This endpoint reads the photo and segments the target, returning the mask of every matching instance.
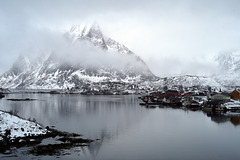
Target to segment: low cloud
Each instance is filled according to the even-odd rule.
[[[160,76],[185,74],[192,74],[205,75],[209,72],[215,72],[215,61],[210,57],[224,50],[239,49],[240,35],[239,29],[240,25],[239,19],[240,17],[240,2],[236,0],[214,0],[210,1],[206,0],[198,1],[187,0],[181,1],[177,0],[169,1],[162,0],[156,1],[149,1],[145,0],[139,1],[135,0],[131,1],[120,1],[98,0],[82,1],[74,0],[68,1],[60,0],[56,1],[52,0],[33,1],[25,0],[20,1],[14,0],[4,0],[0,2],[0,67],[0,74],[7,70],[17,58],[20,53],[25,52],[30,53],[33,48],[40,48],[45,47],[60,48],[58,44],[63,44],[61,37],[64,33],[70,29],[72,25],[79,24],[83,22],[94,21],[98,22],[105,34],[110,37],[123,44],[133,51],[145,61],[154,74]]]
[[[90,41],[83,39],[79,39],[72,43],[72,40],[68,39],[63,33],[47,31],[42,32],[36,32],[35,36],[27,42],[30,46],[29,48],[21,48],[18,53],[25,55],[31,59],[35,60],[36,57],[42,57],[46,55],[50,55],[52,54],[56,56],[55,59],[56,63],[66,64],[72,66],[80,66],[88,68],[98,68],[102,67],[112,69],[124,70],[132,67],[137,69],[139,71],[144,68],[142,61],[139,61],[135,55],[126,54],[120,53],[116,51],[109,51],[102,48],[98,46],[94,46]]]
[[[81,65],[81,66],[90,67],[101,67],[99,66],[105,67],[119,69],[125,69],[130,66],[137,65],[139,63],[134,55],[130,55],[112,51],[108,51],[101,48],[97,46],[95,46],[89,42],[85,40],[78,40],[73,44],[69,44],[69,42],[68,41],[68,46],[61,45],[61,47],[56,47],[58,48],[54,49],[58,55],[64,59],[64,61],[70,64]]]

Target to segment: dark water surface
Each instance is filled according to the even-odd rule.
[[[214,160],[212,159],[223,160],[229,159],[234,160],[239,160],[240,156],[240,125],[238,125],[240,121],[239,115],[234,116],[224,115],[212,115],[204,113],[201,111],[193,111],[168,107],[156,108],[146,108],[139,105],[139,101],[136,96],[126,95],[128,96],[95,96],[73,95],[65,95],[61,94],[57,95],[45,94],[9,94],[4,99],[0,99],[0,110],[19,110],[18,115],[27,118],[34,118],[40,123],[45,126],[54,126],[59,130],[82,134],[84,138],[101,139],[86,147],[76,147],[65,151],[66,155],[58,156],[42,156],[36,157],[25,153],[26,148],[16,149],[15,153],[10,155],[0,155],[0,159],[76,159],[91,160],[91,159],[102,160],[177,160],[181,159],[186,160]],[[35,101],[29,101],[19,102],[7,101],[6,98],[29,98],[38,99]]]

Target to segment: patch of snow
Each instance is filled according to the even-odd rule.
[[[6,131],[6,130],[10,130],[10,136],[9,134],[10,139],[13,139],[19,137],[43,135],[47,133],[47,129],[45,129],[40,125],[34,122],[33,122],[26,120],[23,119],[17,116],[12,115],[9,113],[5,113],[7,112],[0,111],[0,140],[2,139],[2,135],[4,135]]]
[[[73,71],[72,76],[77,75],[80,79],[84,79],[88,80],[92,82],[99,82],[104,80],[108,78],[109,77],[100,76],[102,77],[98,76],[92,76],[81,74],[83,73],[79,70],[78,70],[74,72]]]

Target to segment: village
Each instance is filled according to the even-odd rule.
[[[240,111],[240,91],[236,88],[230,87],[226,89],[217,88],[209,86],[199,86],[183,87],[182,85],[170,86],[145,86],[137,84],[132,84],[121,82],[100,82],[96,83],[87,83],[79,87],[74,87],[65,89],[53,90],[48,90],[43,92],[42,90],[31,92],[38,93],[63,94],[72,94],[95,95],[140,95],[139,99],[142,101],[139,105],[150,106],[157,106],[161,105],[177,107],[184,107],[192,109],[201,109],[204,111],[212,111],[210,112],[220,111],[224,112],[229,111]],[[15,92],[11,90],[7,89],[0,88],[0,98],[4,98],[4,94]],[[31,90],[27,90],[28,93],[32,91]]]
[[[233,89],[233,91],[229,92],[213,89],[210,87],[205,88],[191,87],[183,88],[185,87],[176,87],[169,89],[166,86],[163,91],[151,92],[148,94],[143,95],[138,98],[142,100],[142,103],[139,105],[152,106],[163,105],[167,106],[178,107],[185,107],[191,109],[201,109],[206,112],[224,112],[229,111],[236,112],[240,111],[240,93],[238,89]]]

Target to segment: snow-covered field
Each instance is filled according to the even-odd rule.
[[[9,138],[12,139],[19,137],[43,135],[47,133],[47,129],[38,124],[37,123],[26,120],[23,119],[17,116],[1,111],[0,112],[0,140],[2,140],[2,136],[5,135],[6,131],[6,130],[10,130]]]

